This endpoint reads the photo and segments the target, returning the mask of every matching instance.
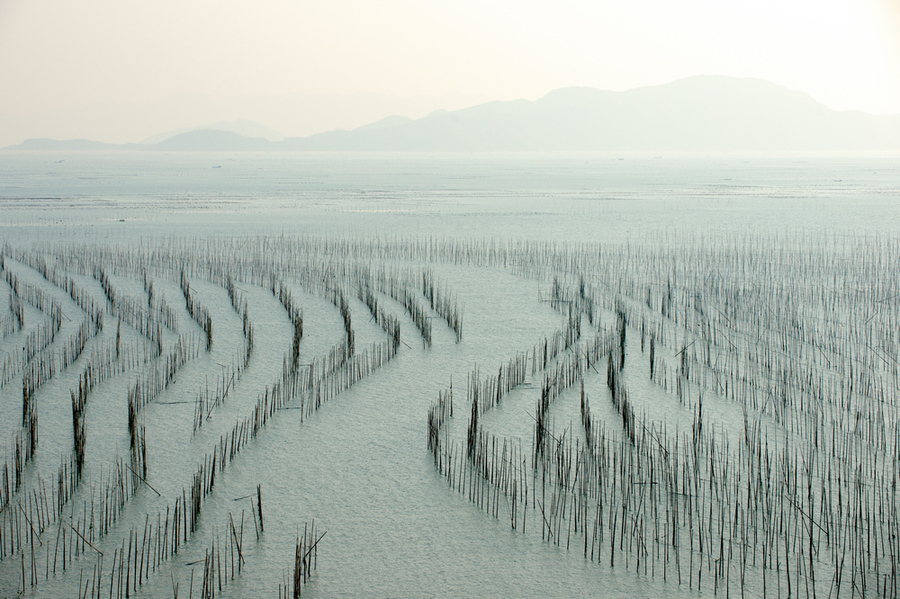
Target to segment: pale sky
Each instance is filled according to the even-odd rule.
[[[832,108],[900,114],[900,0],[514,0],[243,0],[0,0],[0,114],[27,115],[101,103],[141,104],[183,98],[372,92],[397,96],[469,96],[487,99],[538,98],[553,89],[577,85],[616,90],[664,83],[691,75],[712,74],[762,78],[807,93]]]

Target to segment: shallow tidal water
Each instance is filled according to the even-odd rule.
[[[266,239],[276,247],[285,238],[493,242],[545,242],[548,247],[606,244],[620,248],[631,244],[720,243],[735,238],[783,241],[789,248],[811,240],[891,238],[900,228],[900,163],[896,156],[626,155],[161,154],[0,153],[0,241],[10,248],[46,253],[71,246],[153,249],[214,240]],[[279,585],[291,587],[295,540],[306,522],[327,533],[318,544],[316,571],[301,589],[304,597],[708,597],[714,587],[677,584],[668,573],[586,559],[574,538],[560,545],[543,541],[539,522],[529,520],[524,533],[474,505],[438,473],[426,445],[427,410],[449,385],[464,399],[467,376],[476,365],[487,374],[566,324],[566,316],[545,302],[553,278],[523,275],[503,266],[379,259],[379,263],[400,269],[428,267],[463,309],[462,341],[431,311],[434,338],[429,348],[398,300],[380,293],[380,304],[400,316],[402,344],[395,358],[307,416],[301,409],[281,409],[221,474],[204,502],[196,533],[177,555],[168,560],[131,596],[166,597],[198,596],[204,558],[212,540],[229,536],[228,518],[243,518],[244,566],[214,594],[223,597],[279,597]],[[141,485],[122,511],[112,533],[96,542],[106,562],[100,597],[110,594],[109,559],[133,530],[180,497],[200,459],[256,404],[259,394],[282,375],[284,353],[291,348],[291,320],[266,286],[240,281],[254,328],[254,354],[233,390],[198,432],[191,430],[196,397],[235,361],[245,339],[224,287],[196,276],[190,285],[215,322],[215,343],[184,366],[173,385],[143,408],[151,489]],[[99,488],[103,469],[129,453],[126,394],[142,370],[138,368],[99,384],[86,406],[86,474]],[[41,439],[26,476],[53,479],[73,439],[69,398],[88,353],[37,391]],[[286,277],[305,317],[300,362],[307,363],[341,341],[344,324],[330,301]],[[22,584],[18,558],[0,559],[0,597],[79,597],[80,576],[89,574],[95,558],[85,553],[65,573],[40,575],[38,585]],[[513,392],[484,422],[494,430],[528,445],[540,380],[529,368],[528,385]],[[628,367],[624,372],[635,399],[653,417],[690,427],[691,414]],[[68,295],[6,249],[8,266],[23,282],[56,297],[67,317],[59,335],[70,335],[84,316]],[[20,378],[0,387],[0,456],[6,456],[22,415]],[[155,275],[155,288],[177,312],[179,326],[162,335],[168,348],[180,333],[203,336],[186,310],[176,276]],[[381,341],[384,334],[347,284],[358,350]],[[550,415],[557,433],[579,423],[578,389],[571,386],[553,404]],[[715,426],[740,430],[741,409],[709,396],[706,409]],[[604,363],[584,377],[598,414],[613,420],[615,413],[603,404]],[[147,300],[139,273],[113,273],[113,284],[124,293]],[[105,293],[93,277],[72,269],[71,274],[99,303]],[[266,530],[257,537],[251,513],[260,485]],[[450,433],[464,439],[467,407],[461,398]],[[103,331],[90,343],[108,343],[116,337],[115,317],[108,313]],[[15,351],[24,332],[0,340],[0,355]],[[629,327],[628,355],[643,356],[635,328]],[[615,312],[601,310],[597,329],[613,327]],[[61,525],[42,533],[48,553]],[[144,344],[139,332],[126,326],[125,341]],[[42,323],[41,311],[28,306],[25,320]],[[91,490],[84,484],[71,504],[87,501]],[[761,596],[762,589],[749,582],[748,596]],[[0,302],[11,292],[2,281]]]

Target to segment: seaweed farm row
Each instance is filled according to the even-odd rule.
[[[254,274],[225,273],[199,254],[187,262],[157,255],[168,243],[140,255],[122,247],[19,248],[6,244],[2,251],[2,271],[10,304],[4,322],[3,459],[0,492],[0,595],[129,596],[141,592],[153,577],[166,580],[174,596],[209,597],[222,592],[224,582],[238,577],[248,556],[245,522],[252,519],[258,542],[264,532],[263,479],[238,515],[229,509],[224,531],[198,531],[206,501],[242,451],[255,443],[269,422],[290,408],[302,421],[312,416],[319,407],[390,362],[401,348],[401,318],[407,318],[427,346],[433,312],[460,338],[463,312],[429,269],[339,264],[322,255],[296,272],[271,264],[254,267]],[[340,334],[317,330],[318,338],[306,343],[303,299],[333,308],[343,321]],[[150,438],[153,427],[164,427],[153,408],[184,405],[186,421],[161,432],[182,459],[156,455]],[[298,540],[291,594],[296,597],[314,569],[317,537]],[[165,571],[167,562],[178,559],[187,547],[207,546],[205,558]],[[376,323],[359,333],[352,320]],[[267,332],[263,348],[253,336],[259,329]],[[286,593],[288,586],[275,584],[270,594]],[[284,347],[274,342],[284,326]],[[120,437],[111,453],[108,441]],[[257,313],[267,322],[257,327]],[[246,255],[258,262],[264,255]]]
[[[408,594],[464,595],[508,592],[447,574],[446,554],[477,574],[523,556],[557,561],[541,575],[553,581],[568,564],[582,563],[578,592],[602,596],[613,576],[638,594],[679,593],[685,596],[894,597],[898,595],[900,438],[898,404],[900,341],[900,239],[844,236],[750,235],[662,238],[617,245],[414,237],[265,236],[146,238],[130,243],[11,243],[0,250],[0,597],[394,596],[401,581]],[[471,547],[471,556],[501,551],[489,567],[446,547],[474,526],[504,549]],[[430,581],[415,574],[422,567],[435,569]]]
[[[566,316],[567,326],[555,334],[548,361],[546,338],[533,347],[536,401],[530,440],[493,432],[484,417],[522,382],[505,368],[483,382],[475,371],[455,411],[453,390],[439,393],[428,417],[428,443],[436,468],[450,487],[515,530],[540,529],[542,539],[592,560],[716,595],[764,596],[895,597],[898,591],[897,566],[900,549],[897,492],[900,440],[898,413],[898,293],[896,240],[862,243],[858,239],[747,238],[728,243],[699,239],[676,247],[548,248],[534,264],[516,257],[516,270],[554,278],[545,300]],[[564,427],[547,420],[548,409],[565,388],[578,397],[580,419]],[[448,433],[453,413],[468,420],[465,440]],[[581,339],[573,320],[595,323],[597,337]],[[602,381],[589,395],[584,386],[591,378]],[[711,404],[718,418],[708,417]]]

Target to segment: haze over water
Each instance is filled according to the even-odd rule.
[[[112,151],[0,151],[0,597],[298,597],[466,597],[896,597],[900,592],[900,445],[900,153],[850,153],[850,149],[900,148],[900,8],[895,0],[761,0],[751,3],[645,0],[626,3],[520,0],[260,2],[0,0],[0,148],[101,148],[147,141]],[[456,150],[707,148],[699,153],[456,152]],[[316,523],[315,571],[297,580],[300,535]],[[725,150],[847,148],[845,153],[742,153]],[[419,149],[418,153],[320,151]]]
[[[91,226],[108,236],[134,240],[135,235],[217,233],[225,235],[264,232],[432,236],[588,242],[642,240],[648,235],[708,233],[726,231],[891,233],[898,230],[900,216],[895,208],[900,186],[900,168],[893,154],[843,156],[814,154],[763,155],[635,154],[471,154],[293,153],[289,154],[217,153],[137,153],[5,154],[0,161],[0,196],[7,225],[55,225],[52,229]],[[36,235],[49,234],[38,226]]]

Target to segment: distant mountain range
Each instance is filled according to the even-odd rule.
[[[535,101],[520,100],[488,103],[456,111],[438,111],[418,120],[395,115],[350,131],[337,130],[301,138],[281,138],[277,133],[251,122],[223,123],[151,138],[140,144],[108,144],[86,140],[29,139],[5,150],[70,150],[227,151],[709,151],[900,150],[900,115],[872,115],[859,111],[833,111],[806,95],[762,80],[712,76],[697,76],[658,86],[644,87],[622,92],[603,91],[591,88],[558,89]]]
[[[169,139],[177,135],[194,131],[226,131],[234,133],[244,137],[252,138],[256,137],[263,138],[269,141],[279,141],[285,139],[286,136],[260,124],[247,120],[238,120],[234,121],[222,121],[189,129],[185,128],[158,134],[143,140],[139,143],[147,145],[152,145]]]

